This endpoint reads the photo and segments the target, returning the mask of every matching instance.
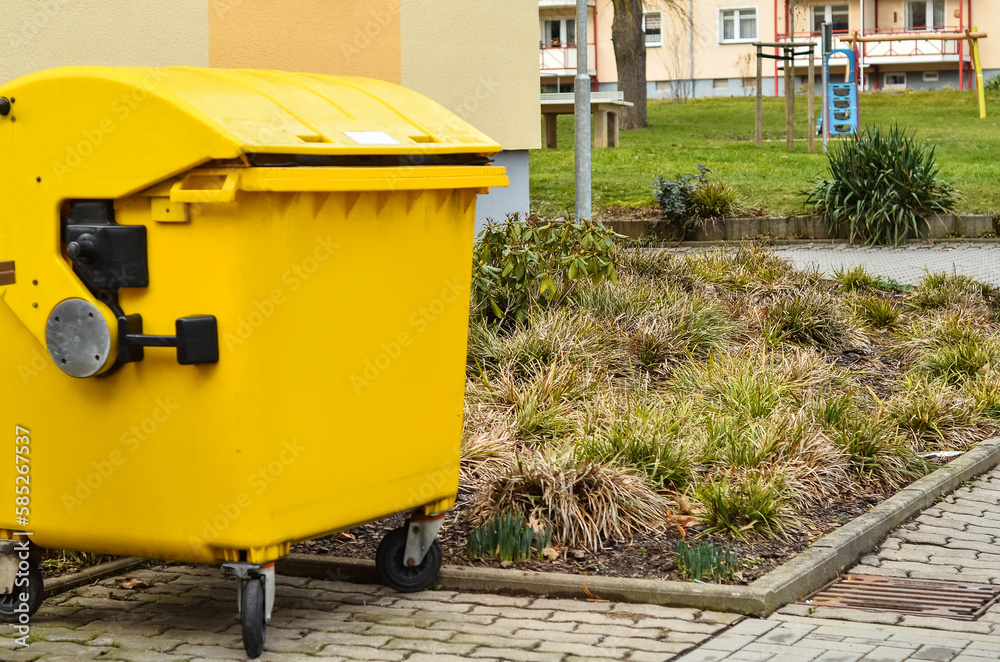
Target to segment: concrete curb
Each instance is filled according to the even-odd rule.
[[[725,611],[764,616],[815,591],[831,581],[882,542],[891,531],[944,495],[954,491],[961,483],[1000,465],[1000,437],[982,442],[959,458],[917,481],[861,516],[817,541],[813,546],[748,586],[733,586],[666,581],[452,566],[443,566],[437,581],[442,588],[450,590],[469,590],[575,598],[599,597],[610,600]],[[367,582],[377,581],[373,561],[299,554],[290,554],[278,562],[277,571],[282,574],[326,579]]]
[[[759,239],[746,239],[744,240],[710,240],[702,241],[690,240],[669,242],[665,241],[654,245],[642,246],[643,250],[651,250],[681,248],[708,248],[730,246],[735,246],[743,244],[762,244]],[[870,247],[859,244],[851,244],[848,240],[842,239],[774,239],[764,245],[771,246],[808,246],[812,245],[833,246],[852,246],[856,248],[887,248],[883,246]],[[937,238],[921,240],[908,240],[905,245],[948,244],[991,244],[1000,243],[1000,237],[990,238],[963,238],[951,237],[949,238]]]
[[[147,563],[147,559],[132,557],[126,557],[87,568],[77,573],[60,576],[44,581],[45,595],[49,597],[83,586],[91,584],[102,579],[120,574]]]
[[[802,238],[824,241],[846,240],[849,236],[847,228],[841,228],[836,234],[832,232],[822,217],[814,215],[772,216],[748,218],[726,218],[706,220],[691,238],[698,241],[730,241],[751,240],[763,237],[790,240]],[[910,239],[969,238],[983,237],[995,233],[992,214],[948,214],[931,214],[918,222],[918,231],[910,231]],[[660,220],[656,217],[648,219],[610,219],[605,221],[605,226],[629,237],[635,238],[663,236]]]

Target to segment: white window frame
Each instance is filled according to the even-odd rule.
[[[567,21],[571,21],[575,23],[575,18],[571,17],[566,18],[543,18],[540,25],[541,31],[541,43],[543,47],[551,47],[552,42],[546,40],[546,23],[551,22],[560,22],[560,35],[567,35]],[[560,41],[558,47],[565,47],[569,44],[575,44],[575,37],[576,33],[574,29],[574,42]]]
[[[663,44],[663,28],[662,11],[644,11],[643,14],[642,27],[646,48],[652,48],[661,47]],[[655,14],[660,18],[660,36],[658,42],[649,42],[646,33],[646,17]]]
[[[906,72],[885,72],[883,75],[883,89],[890,90],[894,90],[907,89],[907,76]],[[902,84],[888,84],[888,76],[902,76]]]
[[[921,2],[925,2],[926,22],[934,24],[934,5],[939,2],[943,8],[942,13],[943,19],[943,23],[947,23],[947,4],[946,0],[908,0],[903,4],[904,24],[905,30],[934,30],[938,27],[942,26],[927,25],[922,27],[910,26],[906,25],[909,13],[909,5]]]
[[[720,7],[718,10],[718,36],[720,44],[728,44],[751,43],[757,41],[760,30],[760,12],[758,6],[754,5],[730,7]],[[756,30],[756,36],[744,38],[740,33],[740,12],[745,10],[753,10]],[[728,12],[733,12],[734,28],[734,32],[737,36],[733,39],[725,39],[724,22],[724,15]]]
[[[922,82],[940,82],[940,72],[935,70],[935,71],[923,71]]]
[[[816,9],[824,9],[824,21],[832,24],[832,11],[834,6],[847,6],[848,10],[848,22],[850,25],[850,4],[842,2],[830,2],[825,4],[813,5],[811,8],[811,13],[812,23],[815,24],[815,16],[817,12]]]

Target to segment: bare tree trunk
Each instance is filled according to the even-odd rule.
[[[612,38],[616,64],[619,90],[624,93],[625,100],[631,102],[635,106],[624,108],[620,118],[620,129],[646,128],[647,124],[646,102],[647,98],[645,35],[643,29],[643,0],[612,0],[614,8],[612,27]]]

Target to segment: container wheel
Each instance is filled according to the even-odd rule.
[[[434,540],[424,559],[419,565],[411,567],[404,564],[404,557],[408,534],[408,527],[404,526],[388,532],[379,544],[376,554],[376,568],[383,584],[399,592],[405,593],[421,591],[429,587],[437,576],[442,564],[442,554],[439,542]]]
[[[0,594],[0,621],[15,622],[23,612],[23,603],[20,598],[22,594],[26,592],[28,597],[27,604],[29,617],[37,612],[45,598],[43,579],[39,564],[35,558],[29,559],[28,580],[28,586],[15,586],[13,592],[5,594]]]
[[[242,595],[241,613],[242,617],[242,638],[247,656],[251,659],[256,659],[262,655],[266,638],[266,615],[264,577],[255,576],[247,579]]]

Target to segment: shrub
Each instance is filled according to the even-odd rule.
[[[950,307],[962,307],[971,308],[987,306],[987,300],[996,297],[996,289],[967,276],[942,272],[927,273],[910,293],[906,301],[907,305],[918,311],[924,311]]]
[[[517,321],[524,321],[531,311],[548,302],[561,300],[578,278],[588,277],[596,281],[604,279],[616,281],[614,238],[624,237],[603,226],[599,221],[561,222],[552,221],[543,223],[532,219],[522,220],[518,214],[512,214],[501,223],[489,222],[477,239],[473,254],[472,299],[473,315],[494,322],[512,318]]]
[[[892,300],[883,296],[870,295],[857,297],[849,301],[855,315],[861,325],[873,329],[891,329],[897,327],[902,310],[901,306]]]
[[[695,490],[695,498],[704,507],[699,519],[705,527],[705,533],[723,533],[739,539],[744,539],[753,534],[771,538],[780,537],[796,520],[791,506],[784,477],[779,473],[769,473],[752,471],[730,477],[726,476],[702,483]]]
[[[895,423],[899,431],[912,439],[918,451],[951,450],[956,447],[964,448],[971,444],[976,435],[975,426],[981,422],[974,403],[955,390],[924,379],[905,377],[900,384],[899,391],[887,404],[886,409],[889,421]]]
[[[599,549],[601,542],[610,538],[629,539],[636,533],[662,530],[669,515],[669,503],[650,488],[647,479],[631,469],[579,459],[570,452],[525,453],[516,457],[513,462],[485,481],[473,498],[472,525],[481,525],[500,512],[511,511],[529,520],[551,527],[554,539],[572,547],[581,547],[593,550]]]
[[[694,459],[692,451],[682,439],[684,428],[689,422],[689,410],[660,407],[635,407],[617,415],[609,421],[602,424],[589,436],[577,443],[576,452],[578,458],[601,464],[610,464],[634,468],[649,478],[655,486],[683,489],[691,479]]]
[[[921,477],[930,471],[932,466],[917,455],[904,440],[897,435],[895,430],[879,417],[872,417],[857,412],[844,417],[833,429],[830,437],[848,457],[851,471],[866,482],[876,485],[881,489],[897,488],[909,481]]]
[[[789,343],[801,346],[833,350],[856,345],[862,342],[861,336],[846,314],[840,301],[833,297],[818,291],[807,291],[783,300],[768,308],[763,324],[762,333],[766,342],[773,345]]]
[[[701,582],[704,578],[715,583],[730,579],[734,573],[739,570],[739,559],[728,544],[722,548],[717,547],[711,542],[705,542],[695,545],[689,545],[684,539],[676,542],[675,564],[682,575],[688,579]]]
[[[756,357],[748,353],[712,354],[707,361],[691,362],[679,366],[674,373],[673,386],[678,393],[689,396],[700,393],[699,406],[715,413],[738,415],[748,420],[768,416],[784,398],[791,396],[795,387],[780,377],[763,355]]]
[[[695,278],[704,282],[721,285],[732,290],[743,290],[763,284],[774,285],[780,283],[799,285],[815,284],[820,279],[815,271],[798,271],[791,262],[780,257],[771,251],[754,244],[745,244],[734,250],[716,250],[694,254],[685,255],[683,259]]]
[[[988,336],[975,321],[957,313],[952,313],[925,327],[915,326],[906,333],[913,338],[903,345],[902,354],[917,373],[948,385],[953,385],[989,372],[1000,357],[1000,344],[995,336]]]
[[[840,291],[849,292],[860,290],[873,290],[880,289],[881,279],[869,273],[864,265],[858,265],[850,269],[845,269],[841,267],[834,268],[834,276],[832,280]]]
[[[668,239],[682,240],[706,219],[730,216],[740,210],[736,201],[736,195],[730,186],[722,182],[709,182],[705,176],[712,171],[702,164],[695,164],[699,172],[679,175],[676,180],[666,180],[658,176],[652,184],[655,191],[655,199],[660,208],[660,219],[666,225]]]
[[[899,245],[905,242],[910,232],[919,233],[919,221],[929,214],[954,211],[957,195],[951,184],[941,178],[938,166],[935,162],[935,150],[915,141],[914,134],[896,126],[886,129],[869,125],[859,134],[833,147],[828,154],[828,176],[819,180],[806,198],[806,203],[813,206],[814,212],[823,215],[834,232],[846,226],[851,242],[861,241],[867,244]]]
[[[724,349],[729,345],[735,326],[719,305],[714,302],[696,295],[679,296],[671,305],[660,310],[644,314],[635,321],[630,338],[630,347],[632,354],[640,364],[648,368],[658,366],[669,360],[690,356],[706,356],[710,351]]]
[[[694,215],[701,219],[722,218],[731,215],[736,207],[736,193],[728,184],[719,181],[707,182],[700,186],[696,187],[690,196],[690,206]]]
[[[994,75],[986,82],[984,86],[984,90],[989,91],[996,92],[1000,91],[1000,75]]]
[[[549,546],[552,536],[551,530],[547,528],[537,530],[522,518],[510,512],[504,512],[496,515],[482,526],[473,529],[468,538],[467,547],[470,558],[495,557],[502,561],[519,561],[533,557],[541,559],[545,548]]]

